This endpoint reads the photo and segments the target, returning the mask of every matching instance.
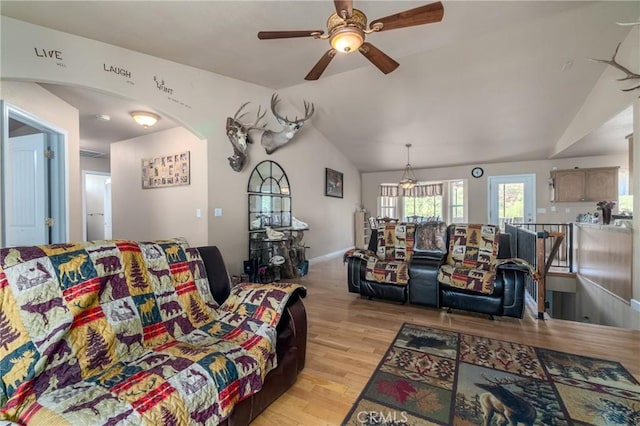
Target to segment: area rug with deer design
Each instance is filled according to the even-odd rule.
[[[427,424],[458,425],[498,424],[553,425],[640,425],[640,384],[620,363],[550,350],[521,344],[405,323],[343,422],[347,425],[423,425]]]

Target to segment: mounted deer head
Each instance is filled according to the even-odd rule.
[[[287,116],[283,117],[277,113],[276,108],[279,101],[277,96],[274,92],[271,99],[271,111],[279,123],[285,128],[278,132],[267,130],[264,131],[261,137],[261,144],[265,149],[266,153],[269,155],[290,141],[295,135],[298,130],[303,127],[305,121],[309,119],[315,113],[314,104],[304,101],[305,116],[299,120],[297,116],[294,120],[289,120]]]
[[[261,115],[261,107],[259,107],[256,117],[256,121],[252,124],[244,124],[239,121],[247,114],[245,113],[239,114],[249,102],[245,102],[237,111],[233,117],[228,117],[226,123],[226,133],[233,147],[234,152],[233,156],[228,157],[229,164],[234,171],[239,172],[243,169],[247,159],[247,144],[253,143],[249,133],[251,130],[262,129],[266,126],[266,123],[259,127],[258,126],[259,121],[267,114],[265,110]]]

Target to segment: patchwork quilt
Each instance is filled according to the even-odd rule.
[[[403,261],[393,262],[395,261],[382,261],[377,257],[375,252],[364,249],[350,249],[343,256],[343,261],[345,261],[350,257],[362,259],[366,262],[365,277],[366,280],[373,281],[380,283],[390,283],[398,285],[408,285],[409,278],[408,269],[408,263]]]
[[[275,348],[277,323],[291,294],[300,286],[296,284],[243,284],[236,286],[222,306],[218,306],[211,295],[203,262],[196,248],[189,248],[186,241],[178,239],[145,243],[121,240],[0,249],[0,421],[53,425],[124,424],[138,425],[217,424],[230,414],[235,404],[260,390],[265,376],[276,364]]]
[[[495,266],[499,245],[498,246],[500,229],[493,225],[469,224],[454,225],[454,230],[450,235],[448,253],[446,264],[441,266],[438,275],[438,281],[448,285],[486,294],[492,294],[494,289],[495,273]]]
[[[398,224],[385,224],[379,227],[378,232],[377,255],[380,260],[385,261],[398,261],[409,262],[412,258],[414,247],[415,223],[402,223]]]

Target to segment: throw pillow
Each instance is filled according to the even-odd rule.
[[[428,222],[419,223],[416,225],[415,238],[415,244],[414,249],[417,251],[437,251],[446,252],[446,243],[445,243],[447,224],[442,221],[432,221]]]

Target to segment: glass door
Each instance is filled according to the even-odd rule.
[[[526,223],[535,221],[535,175],[531,174],[526,174],[522,175],[491,176],[488,180],[489,188],[489,223],[496,224],[503,228],[505,223]]]

